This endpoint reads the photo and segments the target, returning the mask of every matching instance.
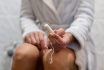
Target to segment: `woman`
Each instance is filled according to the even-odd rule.
[[[21,20],[21,25],[23,30],[23,34],[24,42],[26,42],[16,49],[14,57],[13,62],[12,70],[34,70],[38,67],[39,68],[41,67],[41,70],[43,70],[43,68],[40,66],[38,65],[42,64],[41,62],[38,62],[42,59],[39,59],[40,53],[38,53],[42,50],[47,49],[47,45],[50,49],[50,46],[54,48],[55,51],[53,55],[53,62],[52,64],[48,64],[48,59],[50,54],[50,50],[46,50],[42,57],[43,57],[43,62],[43,66],[45,70],[87,70],[87,69],[91,70],[95,70],[94,68],[92,69],[94,63],[92,61],[94,57],[92,55],[92,49],[94,50],[93,42],[92,41],[89,34],[90,34],[91,27],[93,23],[94,18],[94,0],[22,0]],[[51,26],[54,31],[54,33],[52,32],[48,34],[49,41],[46,40],[48,39],[44,37],[44,36],[46,29],[44,28],[44,24],[47,23]],[[90,54],[90,59],[89,57]]]

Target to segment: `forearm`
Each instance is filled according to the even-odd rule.
[[[93,24],[94,16],[94,0],[82,0],[82,2],[81,2],[79,7],[77,11],[77,15],[76,13],[74,21],[70,27],[70,28],[67,29],[66,32],[70,32],[76,39],[82,48],[83,47],[85,46],[85,43],[87,39],[89,33],[92,25]]]

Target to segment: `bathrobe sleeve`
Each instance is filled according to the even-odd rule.
[[[33,13],[32,6],[31,8],[30,0],[22,0],[21,13],[20,19],[21,21],[21,27],[23,31],[23,37],[25,37],[27,33],[37,31],[41,31],[38,27],[35,21],[36,19],[34,14]]]
[[[77,10],[77,12],[74,17],[76,18],[74,20],[70,27],[65,31],[68,32],[69,32],[73,34],[73,35],[78,41],[82,49],[85,45],[86,41],[88,37],[87,37],[90,31],[91,27],[93,23],[94,17],[94,0],[81,0],[80,4]]]

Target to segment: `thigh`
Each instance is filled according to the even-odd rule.
[[[24,44],[19,45],[16,49],[14,54],[13,57],[12,70],[34,70],[36,67],[35,66],[37,62],[38,56],[39,58],[39,51],[37,47],[33,45],[26,43],[22,43]]]
[[[43,58],[44,70],[77,70],[77,65],[75,63],[75,59],[76,59],[74,51],[70,49],[66,48],[67,49],[63,49],[58,52],[59,53],[54,53],[51,58],[52,51],[50,50],[52,49],[47,50],[46,53],[45,52]],[[52,59],[53,63],[51,65],[50,63],[50,59]]]

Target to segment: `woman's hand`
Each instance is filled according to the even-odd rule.
[[[61,49],[65,48],[71,43],[74,41],[74,38],[72,34],[68,32],[65,32],[64,29],[60,28],[60,29],[54,31],[54,33],[50,33],[49,35],[49,39],[52,44],[53,48],[54,46],[55,51],[59,51]]]
[[[47,42],[45,38],[44,37],[44,32],[31,32],[27,34],[24,39],[24,42],[32,44],[38,46],[39,49],[43,49],[47,48]]]

